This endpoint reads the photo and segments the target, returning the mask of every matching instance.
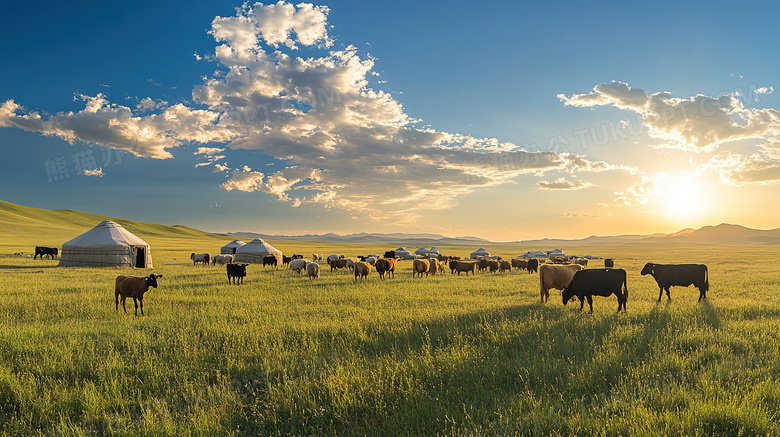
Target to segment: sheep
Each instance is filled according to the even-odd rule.
[[[319,275],[320,267],[318,263],[316,262],[308,262],[306,265],[306,271],[308,275],[310,280],[319,279]]]
[[[115,286],[115,297],[116,309],[117,313],[121,294],[121,301],[125,313],[127,313],[125,303],[127,297],[132,297],[135,305],[135,317],[138,313],[139,303],[140,301],[141,315],[144,315],[143,308],[143,300],[146,293],[150,287],[158,288],[158,284],[157,280],[163,277],[162,273],[158,275],[153,273],[146,277],[125,276],[121,275],[116,277]]]
[[[306,269],[306,265],[307,261],[302,259],[293,259],[289,264],[289,268],[292,270],[296,271],[300,275],[302,271]]]

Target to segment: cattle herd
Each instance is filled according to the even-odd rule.
[[[487,257],[471,260],[439,254],[412,259],[412,277],[445,274],[447,269],[452,274],[474,275],[480,272],[501,273],[517,269],[531,273],[539,272],[540,302],[547,303],[550,289],[561,289],[564,306],[575,296],[580,302],[581,312],[587,299],[591,314],[593,296],[616,296],[618,301],[618,311],[625,311],[628,297],[627,276],[625,269],[614,268],[614,259],[604,259],[604,268],[586,269],[589,259],[570,257],[554,257],[541,262],[536,258],[525,259],[517,258],[506,261],[498,257]],[[699,301],[705,299],[709,287],[707,266],[702,264],[664,264],[646,263],[641,271],[641,275],[652,275],[659,288],[659,303],[665,290],[667,298],[671,302],[670,287],[692,285],[699,290]],[[331,271],[352,270],[355,282],[365,280],[375,268],[380,280],[395,277],[395,269],[401,258],[392,251],[387,251],[382,258],[377,254],[352,258],[334,254],[324,258]],[[116,278],[115,287],[116,311],[121,300],[126,313],[125,300],[128,296],[134,299],[136,316],[140,305],[143,316],[143,298],[150,287],[157,288],[161,274],[150,274],[149,276],[137,277],[120,275]],[[212,256],[208,253],[192,253],[190,257],[194,265],[225,265],[228,283],[242,285],[247,273],[247,263],[235,263],[232,254],[221,254]],[[282,255],[282,264],[299,275],[306,274],[310,280],[319,279],[323,254],[312,254],[311,261],[299,253],[290,257]],[[58,254],[57,248],[35,246],[35,256],[56,258]],[[263,268],[278,268],[278,258],[272,254],[263,258]]]

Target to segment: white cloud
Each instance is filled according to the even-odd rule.
[[[101,168],[96,168],[98,169],[90,170],[83,170],[83,175],[89,176],[93,176],[102,177],[104,174]]]
[[[564,178],[559,178],[551,182],[549,181],[541,181],[537,182],[537,186],[541,189],[546,190],[577,190],[585,188],[592,186],[592,184],[586,182],[578,181],[569,181]]]
[[[609,212],[589,213],[576,213],[566,212],[561,215],[561,217],[566,218],[578,219],[585,218],[599,218],[608,217],[611,215]]]
[[[707,163],[700,167],[697,171],[702,172],[710,170],[717,172],[722,183],[729,185],[740,186],[750,184],[767,184],[780,182],[780,161],[771,157],[765,153],[756,153],[746,158],[739,154],[724,151],[717,154]]]
[[[677,97],[668,92],[658,92],[650,95],[645,91],[620,82],[598,84],[589,94],[557,95],[565,105],[579,107],[591,107],[609,105],[639,114],[650,136],[662,140],[660,147],[668,147],[691,151],[712,151],[727,142],[751,138],[775,143],[780,135],[780,113],[773,109],[757,109],[745,107],[741,96],[737,93],[712,97],[700,94],[686,99]],[[761,92],[768,93],[770,89],[760,88]]]

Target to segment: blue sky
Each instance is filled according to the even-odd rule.
[[[773,214],[757,214],[780,193],[780,126],[775,88],[778,69],[775,53],[777,7],[773,3],[665,2],[648,4],[564,2],[474,4],[465,2],[323,2],[310,5],[209,2],[139,2],[20,3],[4,7],[0,19],[3,67],[0,88],[0,146],[6,153],[0,163],[0,199],[29,206],[74,209],[150,222],[188,225],[210,231],[253,231],[271,233],[429,232],[452,236],[475,235],[497,240],[661,232],[728,222],[761,228],[780,227]]]

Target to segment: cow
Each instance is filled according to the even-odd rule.
[[[316,262],[307,262],[306,264],[306,268],[307,276],[308,274],[310,280],[319,279],[320,265]]]
[[[618,300],[618,312],[622,310],[626,311],[626,304],[628,296],[626,271],[622,269],[607,268],[603,269],[591,269],[576,271],[570,283],[566,286],[562,292],[562,298],[564,306],[573,296],[577,296],[581,303],[580,311],[582,311],[586,298],[590,308],[590,313],[593,313],[592,301],[594,295],[606,297],[615,294]]]
[[[443,273],[444,269],[442,265],[437,258],[431,258],[427,261],[429,262],[429,272],[431,275],[435,275],[438,273]]]
[[[282,258],[282,265],[288,265],[292,260],[292,258],[288,256],[283,255]]]
[[[336,259],[329,261],[329,264],[331,268],[331,272],[332,272],[337,269],[345,268],[349,267],[347,265],[347,261],[349,261],[345,258],[338,258],[340,259]]]
[[[316,254],[312,254],[313,261],[316,262],[322,262],[323,260],[323,256],[322,254],[318,254],[314,253]]]
[[[302,259],[305,257],[301,254],[293,254],[291,258],[293,260],[298,259]]]
[[[307,261],[303,259],[293,259],[289,264],[288,266],[290,270],[296,271],[299,275],[306,269],[306,265]]]
[[[709,289],[708,276],[708,269],[706,265],[702,264],[681,264],[671,265],[655,264],[650,262],[645,265],[641,271],[641,275],[645,275],[649,274],[653,276],[659,287],[659,303],[665,289],[669,301],[671,301],[670,290],[670,286],[685,286],[693,285],[698,289],[700,293],[698,301],[706,298],[706,293]]]
[[[604,267],[607,268],[612,268],[614,267],[614,263],[613,259],[609,258],[606,258],[604,261]]]
[[[387,259],[392,258],[396,258],[396,254],[394,250],[390,251],[386,251],[384,254],[384,258]]]
[[[278,265],[278,260],[276,256],[272,255],[268,255],[263,257],[263,268],[264,268],[268,265],[273,266],[275,269]]]
[[[530,273],[534,273],[538,272],[539,266],[539,260],[535,258],[531,259],[529,259],[528,262],[527,271]]]
[[[521,270],[526,270],[528,267],[528,260],[520,259],[513,258],[512,260],[511,258],[511,267],[520,269]]]
[[[39,255],[41,260],[45,254],[51,259],[57,258],[58,254],[58,248],[54,248],[41,246],[35,246],[35,252],[34,259],[36,259]]]
[[[353,269],[356,283],[360,276],[361,281],[369,275],[371,270],[371,266],[368,262],[360,261],[353,263]]]
[[[508,261],[500,261],[499,264],[499,272],[503,273],[508,271],[511,272],[511,267],[512,269],[511,263]]]
[[[204,266],[208,266],[210,262],[210,257],[212,256],[208,253],[199,253],[201,254],[192,253],[191,255],[191,259],[193,262],[193,266],[197,265],[197,263],[203,263]]]
[[[386,274],[394,276],[394,271],[396,259],[394,258],[384,258],[376,260],[375,267],[379,275],[381,280],[383,280],[385,275]]]
[[[488,268],[490,273],[494,273],[498,271],[500,267],[500,261],[496,260],[488,260]]]
[[[479,258],[476,262],[478,272],[482,272],[488,268],[489,264],[489,260],[486,258]]]
[[[424,272],[427,277],[430,268],[430,264],[428,260],[418,259],[413,260],[413,277],[415,277],[418,273],[421,278]]]
[[[212,257],[212,265],[214,265],[218,264],[222,265],[233,262],[233,255],[231,254],[217,254]]]
[[[246,267],[249,265],[245,263],[241,264],[237,264],[229,263],[225,265],[229,284],[243,285],[243,279],[246,275]]]
[[[121,275],[116,277],[115,284],[115,304],[117,313],[121,295],[121,301],[125,313],[127,313],[125,302],[127,297],[132,297],[135,305],[135,316],[137,316],[140,302],[141,315],[144,316],[143,305],[143,300],[146,293],[150,287],[158,288],[158,279],[163,278],[162,274],[155,274],[153,273],[148,276],[142,277],[129,276]]]
[[[461,272],[465,272],[467,277],[469,272],[472,272],[472,274],[476,274],[477,264],[476,262],[468,262],[453,260],[449,261],[449,267],[452,275],[457,271],[458,276]]]
[[[544,264],[539,266],[540,292],[541,302],[546,303],[549,297],[549,290],[553,288],[563,290],[570,282],[575,273],[581,270],[582,266],[576,264],[562,265]]]
[[[574,258],[571,260],[573,264],[578,264],[584,267],[587,267],[588,263],[588,259],[586,258]]]
[[[359,257],[361,261],[369,263],[370,265],[374,266],[377,259],[377,258],[373,256],[369,256],[365,257],[361,256],[362,257]]]

